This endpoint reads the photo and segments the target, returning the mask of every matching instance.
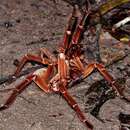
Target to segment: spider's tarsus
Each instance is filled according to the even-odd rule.
[[[18,59],[15,59],[13,63],[13,65],[18,66],[20,62]]]
[[[85,123],[87,127],[91,130],[93,130],[93,126],[90,122],[89,124],[88,121],[83,122]]]
[[[130,102],[130,99],[126,97],[124,97],[120,98],[126,101],[126,102]]]
[[[2,111],[8,108],[10,106],[2,104],[0,107],[0,111]]]

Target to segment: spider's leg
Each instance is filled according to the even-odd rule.
[[[32,55],[30,54],[26,54],[22,59],[17,67],[16,72],[15,70],[14,76],[18,76],[20,72],[26,63],[29,62],[33,61],[38,63],[47,64],[48,64],[48,60],[44,59],[43,59],[39,56]]]
[[[112,88],[118,95],[119,96],[122,98],[126,98],[125,97],[123,93],[123,89],[125,88],[121,89],[119,88],[121,88],[119,84],[117,83],[116,82],[114,79],[108,72],[102,64],[95,64],[95,66],[105,79],[110,83]]]
[[[59,90],[62,95],[66,100],[68,103],[76,113],[79,118],[81,122],[85,123],[85,125],[90,129],[88,130],[93,130],[93,125],[87,120],[89,119],[86,119],[85,115],[83,113],[80,109],[78,105],[74,99],[73,99],[71,95],[70,97],[70,95],[67,91],[67,89],[63,86],[61,84],[60,89],[61,90]]]
[[[83,31],[84,31],[85,23],[90,13],[90,10],[86,9],[86,10],[83,15],[83,16],[80,21],[76,29],[75,28],[75,32],[72,38],[72,44],[78,44],[82,35]]]
[[[81,121],[81,122],[85,123],[85,124],[89,129],[90,130],[91,130],[93,129],[93,125],[87,120],[82,112],[79,107],[75,100],[71,97],[67,91],[67,88],[65,86],[67,85],[68,79],[67,79],[69,68],[68,64],[65,57],[64,53],[60,53],[58,59],[58,67],[59,81],[60,79],[59,83],[60,81],[58,88],[58,92],[60,92],[64,98],[65,98],[68,103],[74,110],[78,116]]]
[[[90,74],[91,74],[94,69],[97,69],[106,80],[110,83],[112,88],[119,96],[124,98],[124,95],[122,89],[121,90],[119,86],[121,86],[115,82],[117,81],[114,80],[114,79],[108,72],[102,64],[101,64],[93,63],[95,64],[91,64],[87,66],[89,67],[85,68],[83,76],[83,78],[85,78]]]
[[[15,100],[18,95],[30,84],[35,76],[36,75],[32,75],[32,74],[28,76],[27,76],[25,80],[23,81],[18,85],[17,85],[15,89],[14,88],[12,93],[7,100],[2,106],[1,104],[0,111],[1,111],[8,108]]]
[[[52,62],[55,64],[57,63],[57,59],[56,59],[55,55],[54,55],[46,48],[41,48],[40,50],[41,54],[41,58],[44,59],[44,55]]]
[[[50,65],[46,68],[42,68],[38,70],[37,70],[32,74],[36,75],[35,79],[34,77],[33,80],[43,91],[47,93],[51,92],[51,88],[50,88],[49,84],[51,81],[52,77],[54,74],[54,66],[52,65]]]
[[[83,74],[83,78],[85,78],[91,74],[95,68],[94,64],[89,64],[84,70]]]
[[[84,66],[81,61],[79,57],[78,56],[74,57],[72,60],[71,58],[71,62],[73,65],[74,66],[79,70],[82,72],[84,71]]]
[[[71,97],[67,91],[66,87],[65,87],[67,84],[67,80],[68,82],[67,77],[69,68],[67,62],[66,62],[64,53],[60,53],[58,59],[58,72],[60,81],[58,89],[60,90],[58,90],[66,100],[68,103],[74,110],[78,116],[82,123],[83,121],[87,127],[91,130],[93,129],[93,125],[87,120],[82,112],[79,107],[75,100]]]
[[[60,47],[66,50],[67,52],[69,48],[71,43],[72,37],[74,33],[74,32],[76,29],[80,15],[81,15],[79,8],[77,5],[74,5],[73,11],[68,21],[68,24],[65,31],[63,41],[60,45]]]

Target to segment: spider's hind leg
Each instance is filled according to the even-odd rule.
[[[116,82],[113,77],[109,74],[105,67],[101,64],[94,63],[89,65],[88,66],[88,67],[84,69],[83,79],[84,78],[85,78],[92,73],[94,69],[97,69],[99,72],[110,85],[112,90],[114,90],[117,95],[121,98],[126,99],[128,101],[130,101],[130,99],[126,98],[123,92],[123,90],[124,88],[121,89],[120,85],[117,83]]]

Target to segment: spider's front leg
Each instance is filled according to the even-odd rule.
[[[46,48],[41,48],[40,51],[41,57],[43,60],[44,62],[45,57],[43,56],[46,56],[48,60],[48,65],[49,63],[53,64],[57,64],[57,60],[55,56]],[[45,61],[45,63],[46,63],[46,62]]]
[[[127,99],[125,100],[130,100],[126,98],[125,97],[122,89],[119,88],[121,88],[119,84],[117,83],[116,82],[112,76],[110,75],[102,64],[101,64],[94,63],[89,65],[84,69],[83,78],[84,78],[91,74],[95,68],[96,69],[101,73],[101,74],[108,82],[108,84],[109,82],[112,88],[117,94],[119,96],[122,98]]]
[[[59,90],[62,95],[66,100],[71,107],[76,113],[82,123],[83,122],[86,126],[88,128],[90,129],[88,130],[93,130],[93,125],[87,120],[89,119],[86,119],[85,115],[83,113],[80,109],[78,105],[74,99],[73,99],[71,95],[70,97],[70,95],[67,91],[66,87],[61,85],[60,88],[60,90]]]
[[[49,68],[42,68],[37,70],[33,73],[29,75],[18,85],[14,88],[12,93],[4,104],[0,107],[0,111],[1,111],[9,107],[15,100],[18,95],[24,91],[29,84],[33,81],[45,92],[47,93],[51,92],[51,90],[49,86],[48,85],[49,80],[53,74],[53,66],[51,65],[49,66],[47,67]]]
[[[27,76],[25,80],[20,83],[20,84],[15,87],[15,90],[14,88],[12,93],[4,104],[0,106],[0,111],[1,111],[8,108],[15,100],[18,95],[30,84],[35,76],[36,75],[29,74],[31,75]]]
[[[50,62],[55,61],[56,63],[56,58],[46,49],[45,48],[41,48],[40,51],[40,56],[38,56],[30,54],[26,54],[22,59],[17,67],[16,72],[15,70],[14,76],[17,77],[26,63],[29,62],[34,62],[43,64],[47,64],[47,66]],[[45,55],[47,57],[42,57]]]
[[[69,19],[67,27],[65,31],[64,37],[63,40],[62,45],[59,45],[67,51],[69,49],[73,35],[76,29],[80,15],[81,15],[80,11],[77,5],[74,5],[73,11],[70,18]]]
[[[66,89],[68,82],[68,76],[69,72],[68,74],[69,69],[69,65],[67,64],[68,62],[66,60],[64,53],[61,52],[59,55],[58,60],[58,69],[59,79],[58,90],[59,88],[58,92],[60,92],[65,99],[74,111],[75,111],[81,122],[85,123],[86,127],[90,129],[88,130],[93,130],[93,126],[85,117],[83,113],[80,109],[77,103],[76,102],[70,95],[67,91],[67,87]]]

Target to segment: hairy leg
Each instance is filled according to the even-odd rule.
[[[31,61],[43,64],[48,64],[48,60],[47,59],[43,59],[39,56],[32,55],[30,54],[26,54],[22,59],[17,67],[16,72],[15,70],[14,76],[16,76],[17,77],[26,63],[29,62],[33,62]]]
[[[68,103],[76,113],[80,120],[82,122],[90,129],[88,130],[93,130],[93,126],[86,118],[83,113],[80,109],[78,105],[74,99],[73,99],[71,95],[70,97],[70,95],[67,91],[67,89],[63,86],[58,87],[61,89],[59,90],[63,97],[65,98]]]
[[[92,73],[94,69],[97,69],[101,74],[108,82],[108,84],[109,82],[112,88],[117,94],[119,96],[122,98],[125,98],[123,93],[122,89],[119,88],[121,88],[119,84],[118,85],[112,76],[111,76],[102,64],[100,64],[94,63],[89,65],[84,69],[83,78],[85,78]]]
[[[27,76],[25,80],[20,83],[20,84],[15,87],[15,90],[14,88],[12,93],[7,100],[2,106],[1,104],[0,111],[1,111],[8,108],[15,100],[18,95],[31,83],[34,77],[34,75],[30,74],[32,75]]]

